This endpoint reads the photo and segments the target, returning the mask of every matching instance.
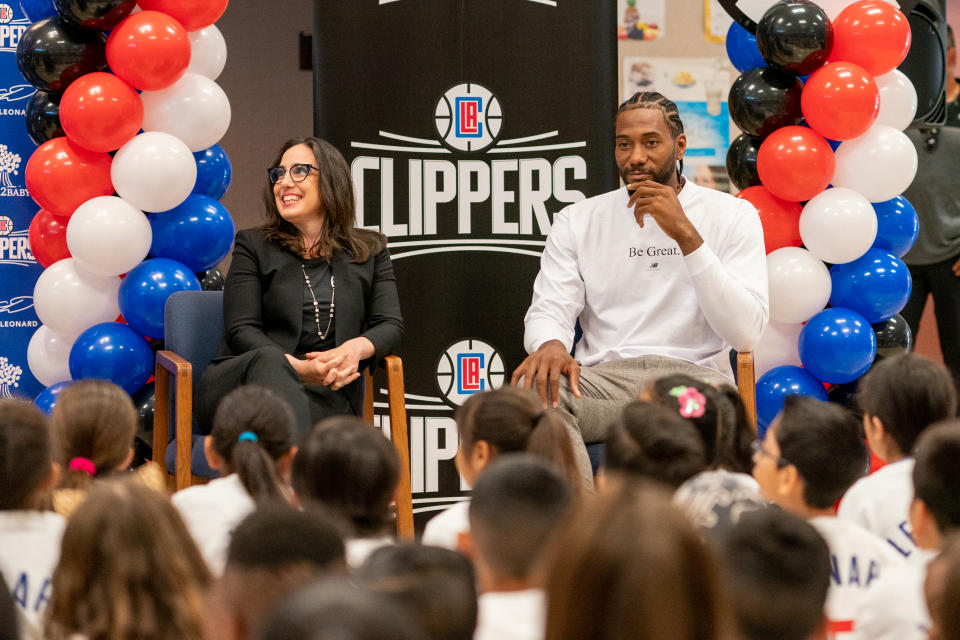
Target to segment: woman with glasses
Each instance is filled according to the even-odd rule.
[[[363,390],[359,379],[362,369],[390,352],[399,343],[403,328],[392,265],[383,235],[355,227],[355,202],[350,170],[343,156],[328,142],[312,137],[289,140],[283,145],[268,171],[263,197],[267,220],[263,226],[238,232],[224,291],[224,339],[213,361],[201,378],[196,408],[202,431],[207,432],[218,400],[240,384],[256,383],[276,390],[293,406],[301,435],[319,420],[335,414],[361,414]]]

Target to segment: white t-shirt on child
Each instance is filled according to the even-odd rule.
[[[171,499],[173,504],[178,510],[212,573],[221,576],[225,567],[228,549],[234,529],[250,514],[255,510],[255,502],[243,485],[238,475],[234,473],[211,481],[204,485],[198,485],[184,489],[174,494]]]
[[[14,511],[0,511],[0,569],[17,609],[22,638],[31,639],[43,638],[42,625],[44,611],[51,594],[52,574],[60,558],[61,542],[67,520],[51,511],[38,511],[18,510]]]
[[[913,539],[908,517],[909,508],[913,498],[912,476],[914,464],[913,458],[906,458],[885,466],[868,476],[857,481],[845,494],[838,509],[838,517],[854,522],[886,541],[900,555],[905,558],[915,557],[917,548]]]
[[[469,500],[453,505],[430,519],[426,525],[420,542],[425,545],[441,547],[459,552],[459,540],[461,535],[470,532],[469,515]]]
[[[528,589],[519,591],[503,592],[491,592],[480,594],[478,601],[478,619],[474,640],[542,640],[545,634],[546,616],[546,595],[541,589]]]
[[[833,516],[813,517],[809,521],[825,539],[830,550],[831,570],[831,580],[825,607],[825,612],[829,621],[828,635],[840,640],[860,627],[857,617],[860,604],[867,596],[869,590],[878,583],[881,576],[905,562],[886,542],[854,523]]]
[[[929,562],[937,553],[917,548],[909,561],[901,563],[886,572],[859,605],[857,617],[858,629],[848,640],[927,640],[930,620],[924,593],[924,583]]]

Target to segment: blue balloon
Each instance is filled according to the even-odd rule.
[[[728,30],[726,38],[726,50],[731,62],[738,71],[743,72],[753,68],[766,67],[767,63],[762,57],[758,48],[756,36],[734,21]]]
[[[180,262],[194,272],[203,272],[216,266],[230,251],[234,234],[234,225],[228,210],[220,203],[211,197],[193,193],[185,201],[172,210],[148,215],[153,235],[150,255],[156,258],[166,258]]]
[[[809,396],[824,401],[828,399],[827,391],[822,384],[801,367],[787,365],[774,368],[767,372],[758,380],[756,393],[759,431],[758,435],[762,439],[767,428],[781,410],[786,396],[793,395],[800,395]]]
[[[127,273],[121,284],[118,297],[120,309],[128,325],[141,334],[153,338],[163,338],[164,318],[164,307],[167,299],[173,292],[202,289],[194,272],[180,262],[164,258],[153,258],[143,262]]]
[[[35,397],[34,404],[48,416],[50,415],[60,392],[72,383],[72,381],[62,381],[54,384],[46,388]]]
[[[28,20],[32,22],[36,22],[40,20],[58,15],[57,11],[52,0],[20,0],[19,5]]]
[[[216,144],[207,149],[194,153],[197,166],[197,178],[193,193],[205,195],[218,200],[224,195],[230,185],[232,174],[232,166],[228,156],[221,146]]]
[[[904,256],[913,246],[917,239],[919,231],[919,220],[914,207],[904,196],[900,195],[890,200],[873,204],[878,219],[878,231],[873,247],[891,252],[899,257]]]
[[[72,378],[76,380],[90,378],[109,380],[121,387],[129,394],[135,393],[146,383],[153,371],[154,355],[147,340],[134,329],[127,325],[117,322],[107,322],[92,326],[78,336],[69,354],[69,367]]]
[[[852,310],[843,308],[829,308],[811,317],[801,331],[798,344],[800,357],[804,367],[815,379],[832,384],[843,384],[857,379],[869,369],[876,357],[876,336],[869,322],[860,314]]]
[[[832,283],[830,302],[831,306],[848,308],[860,314],[872,324],[884,322],[899,313],[909,300],[912,284],[912,279],[908,268],[898,257],[884,250],[871,248],[862,257],[852,262],[833,266],[830,271]]]

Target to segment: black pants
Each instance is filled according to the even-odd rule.
[[[196,401],[196,412],[200,429],[207,435],[211,429],[216,408],[222,398],[232,390],[244,384],[255,384],[272,389],[289,403],[296,417],[296,442],[309,432],[315,423],[327,417],[354,413],[345,394],[320,385],[303,385],[280,347],[260,347],[249,352],[210,364],[202,375]]]
[[[913,280],[911,296],[901,314],[910,327],[915,339],[918,333],[920,321],[928,295],[932,294],[941,349],[945,364],[952,374],[955,383],[960,390],[960,279],[952,272],[952,266],[960,256],[956,256],[945,261],[928,265],[908,265]]]

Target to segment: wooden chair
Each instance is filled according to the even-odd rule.
[[[201,437],[194,433],[193,396],[197,382],[211,359],[223,336],[222,292],[188,291],[171,294],[165,307],[165,349],[156,353],[156,379],[153,448],[155,461],[167,469],[164,458],[170,444],[170,421],[172,416],[174,426],[175,452],[173,456],[172,488],[179,490],[207,480],[194,474],[191,459],[197,457],[197,448],[202,452]],[[390,436],[400,460],[400,479],[397,492],[397,532],[399,538],[412,540],[414,536],[405,399],[402,360],[396,356],[388,356],[383,363],[386,369],[390,423]],[[368,422],[373,422],[373,405],[374,387],[369,369],[365,376],[364,416]]]
[[[756,393],[756,387],[753,352],[743,352],[737,354],[737,385],[740,397],[746,410],[747,416],[755,432],[757,428]]]

